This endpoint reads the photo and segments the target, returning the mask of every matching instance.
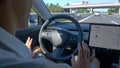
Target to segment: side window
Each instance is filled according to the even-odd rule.
[[[31,11],[29,14],[28,21],[28,25],[29,27],[38,25],[38,15],[32,8]]]

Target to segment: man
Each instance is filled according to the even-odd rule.
[[[0,0],[0,68],[20,68],[24,67],[29,68],[54,68],[52,67],[57,68],[70,68],[70,66],[66,64],[58,64],[47,60],[41,57],[37,59],[33,59],[32,57],[32,53],[31,53],[30,49],[26,48],[30,45],[26,44],[28,46],[26,47],[24,43],[23,43],[18,39],[14,37],[15,35],[15,33],[16,29],[21,28],[25,28],[27,25],[27,23],[29,12],[31,8],[33,0]],[[77,61],[73,55],[71,62],[72,62],[72,67],[75,68],[91,68],[91,58],[94,56],[94,52],[92,57],[90,55],[90,51],[86,44],[84,42],[83,45],[86,45],[82,47],[84,48],[79,47],[78,56]],[[29,40],[28,40],[28,42],[33,42]]]

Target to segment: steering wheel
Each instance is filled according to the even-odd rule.
[[[39,33],[39,41],[41,49],[43,52],[43,53],[45,56],[54,60],[61,60],[59,61],[64,60],[66,60],[71,58],[72,56],[72,55],[76,54],[78,49],[77,50],[77,45],[69,45],[73,43],[80,44],[81,44],[83,37],[82,30],[79,23],[72,17],[68,15],[63,15],[63,14],[61,15],[57,15],[53,16],[47,20],[45,22],[42,26]],[[58,19],[66,19],[72,21],[75,25],[78,30],[79,33],[77,34],[72,33],[71,31],[64,28],[56,27],[48,27],[49,24],[54,21]],[[43,38],[47,39],[48,40],[52,43],[53,47],[52,45],[52,52],[50,52],[46,49],[45,45],[42,40],[43,40]],[[71,49],[72,47],[76,47],[72,50],[71,50],[70,54],[65,55],[65,52],[67,49]]]

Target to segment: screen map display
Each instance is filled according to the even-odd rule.
[[[114,25],[107,25],[109,24],[105,25],[95,24],[91,24],[90,30],[91,28],[90,32],[89,41],[89,46],[98,47],[102,48],[106,48],[111,49],[120,50],[120,26]]]

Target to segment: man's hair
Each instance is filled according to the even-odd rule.
[[[0,5],[1,5],[5,4],[6,0],[0,0]]]

